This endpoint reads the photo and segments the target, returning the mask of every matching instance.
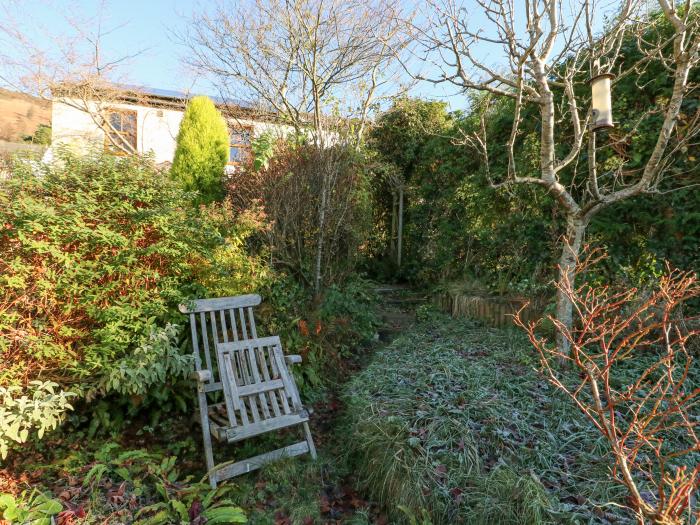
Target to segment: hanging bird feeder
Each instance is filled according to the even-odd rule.
[[[611,80],[615,76],[607,72],[593,77],[590,81],[592,92],[592,117],[591,130],[614,127],[612,116],[611,87]]]

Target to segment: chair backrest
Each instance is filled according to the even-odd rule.
[[[216,344],[257,338],[253,307],[259,305],[261,301],[260,295],[253,294],[240,296],[197,300],[178,306],[181,313],[189,315],[191,332],[191,338],[196,370],[205,369],[211,371],[211,376],[205,389],[208,393],[222,389],[220,370],[216,352]]]
[[[280,340],[277,336],[217,344],[217,350],[222,370],[226,408],[230,426],[233,428],[254,425],[262,430],[270,429],[276,424],[273,420],[284,420],[300,412],[303,407],[295,384],[287,368]]]

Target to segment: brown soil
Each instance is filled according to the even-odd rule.
[[[12,142],[21,142],[25,136],[33,135],[40,124],[51,125],[51,102],[28,95],[10,91],[0,88],[0,140]]]

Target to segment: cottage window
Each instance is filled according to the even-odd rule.
[[[252,128],[248,127],[242,127],[231,130],[230,134],[229,157],[229,164],[234,165],[238,165],[248,163],[252,157],[251,143],[252,133]]]
[[[110,110],[107,115],[107,120],[105,132],[105,150],[113,154],[122,155],[137,152],[137,112],[134,110]]]

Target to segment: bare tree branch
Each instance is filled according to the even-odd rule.
[[[659,15],[648,12],[645,0],[622,0],[602,33],[596,34],[597,21],[611,6],[602,0],[567,2],[563,0],[528,0],[522,3],[505,0],[473,0],[488,21],[473,29],[468,7],[458,0],[431,0],[423,17],[429,21],[415,30],[419,44],[412,54],[434,63],[441,76],[415,75],[435,83],[451,83],[465,91],[474,90],[513,100],[513,121],[507,145],[508,170],[501,180],[491,180],[492,185],[532,184],[544,187],[556,200],[566,215],[567,231],[562,240],[559,280],[571,277],[587,226],[599,210],[636,195],[655,191],[666,176],[664,169],[679,144],[685,143],[700,130],[697,120],[679,130],[678,125],[682,105],[692,88],[688,82],[689,74],[700,62],[700,16],[688,0],[680,6],[668,0],[658,0]],[[673,83],[672,95],[662,109],[663,121],[657,132],[655,145],[643,168],[636,176],[622,164],[615,172],[601,174],[595,164],[596,152],[601,147],[615,147],[614,143],[596,147],[594,134],[589,132],[588,99],[579,97],[588,79],[601,73],[616,73],[621,77],[638,76],[653,63],[660,64],[668,71]],[[524,108],[536,110],[540,132],[539,176],[519,174],[516,159]],[[560,321],[570,326],[572,317],[572,304],[565,294],[559,293],[557,309]],[[584,148],[588,148],[588,175],[585,185],[576,180],[577,166]],[[631,63],[621,55],[624,41],[636,42],[641,58]],[[483,135],[469,141],[488,163],[488,139]],[[574,175],[567,186],[560,179],[572,166]],[[672,28],[670,37],[663,36],[661,30],[664,23]],[[506,62],[507,73],[492,65]]]

